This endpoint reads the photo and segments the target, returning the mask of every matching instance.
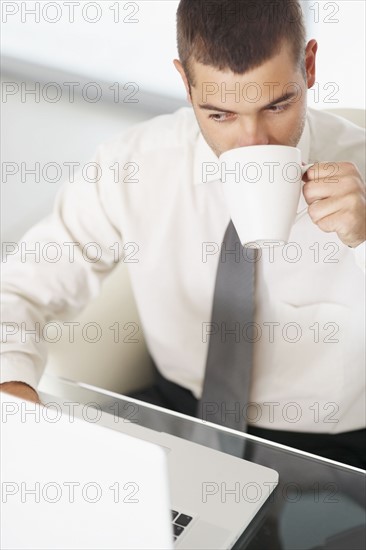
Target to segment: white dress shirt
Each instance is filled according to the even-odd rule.
[[[117,264],[116,254],[125,255],[146,340],[153,359],[165,377],[191,390],[198,399],[201,394],[208,347],[207,325],[210,321],[219,251],[230,216],[223,197],[222,184],[217,174],[205,178],[203,163],[218,161],[202,137],[192,109],[184,108],[171,115],[161,116],[138,125],[100,146],[91,160],[100,167],[89,167],[87,174],[78,173],[74,182],[66,182],[58,194],[53,213],[26,233],[23,239],[28,249],[39,246],[40,258],[29,256],[22,263],[21,252],[9,256],[5,265],[2,321],[17,324],[8,326],[3,351],[2,380],[23,380],[36,387],[46,362],[45,344],[29,337],[22,343],[19,332],[10,328],[21,324],[29,330],[38,322],[41,326],[67,312],[77,312],[99,293],[102,280]],[[335,233],[323,233],[306,215],[293,225],[288,246],[264,250],[256,268],[255,323],[257,338],[254,347],[254,362],[250,395],[251,405],[244,410],[250,424],[264,428],[309,432],[335,433],[363,428],[365,423],[364,312],[364,273],[362,267],[364,244],[353,250],[342,244]],[[364,178],[364,131],[350,123],[331,114],[309,109],[307,121],[299,146],[303,162],[348,161],[356,163]],[[50,242],[58,243],[63,255],[57,262],[44,261],[42,255]],[[89,243],[98,243],[100,259],[95,262],[86,261],[81,249]],[[301,195],[298,212],[307,206]],[[89,245],[88,256],[97,250]]]

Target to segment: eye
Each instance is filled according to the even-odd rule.
[[[228,120],[234,116],[235,115],[233,115],[229,113],[216,113],[218,114],[213,114],[209,115],[209,119],[214,120],[214,121],[219,123],[224,122]]]
[[[285,111],[290,105],[290,103],[283,103],[285,104],[275,105],[273,106],[268,108],[268,112],[269,111],[274,114],[280,114],[280,113]]]

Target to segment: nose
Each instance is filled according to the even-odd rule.
[[[265,127],[259,123],[259,121],[255,118],[249,117],[242,120],[240,125],[239,132],[237,138],[237,143],[236,147],[242,147],[256,145],[265,145],[269,144],[270,140]]]

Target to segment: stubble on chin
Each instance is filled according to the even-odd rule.
[[[299,143],[303,133],[305,127],[307,112],[307,108],[305,107],[302,112],[298,129],[292,141],[294,142],[290,144],[290,146],[297,147],[298,143]]]

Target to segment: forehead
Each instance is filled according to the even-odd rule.
[[[243,98],[247,97],[250,103],[250,98],[261,97],[265,103],[283,95],[283,90],[292,91],[291,83],[300,83],[301,71],[296,65],[288,47],[283,47],[280,52],[259,66],[242,74],[237,74],[228,69],[219,70],[211,66],[204,65],[193,60],[191,64],[191,69],[194,79],[194,89],[197,95],[197,100],[203,103],[227,104],[238,102],[238,97]]]

